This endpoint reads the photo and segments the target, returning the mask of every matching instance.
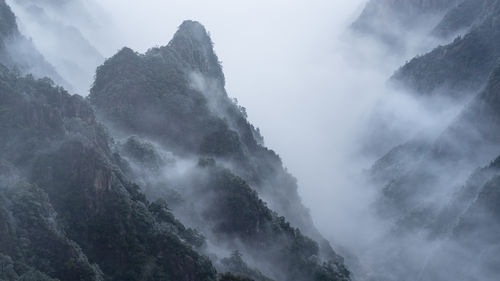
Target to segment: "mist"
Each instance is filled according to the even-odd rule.
[[[308,208],[318,229],[347,260],[355,273],[365,274],[378,265],[387,270],[389,280],[410,273],[418,275],[421,262],[440,246],[440,241],[428,242],[422,233],[400,237],[388,242],[386,238],[393,229],[391,222],[378,216],[373,206],[380,196],[378,188],[368,181],[367,172],[376,161],[395,146],[415,138],[434,139],[454,120],[467,101],[458,102],[439,98],[417,98],[404,89],[392,87],[388,82],[394,71],[415,55],[422,54],[441,43],[438,39],[418,40],[430,34],[432,23],[403,36],[407,46],[403,52],[393,53],[382,43],[349,30],[352,22],[359,16],[367,0],[261,1],[216,1],[107,0],[98,2],[89,1],[80,9],[70,6],[63,18],[53,11],[47,11],[48,18],[73,27],[88,45],[88,49],[71,52],[53,48],[56,39],[45,35],[31,16],[23,11],[22,6],[14,4],[20,18],[21,29],[41,51],[55,68],[68,76],[63,78],[74,85],[77,93],[84,96],[88,94],[96,67],[125,46],[143,54],[151,47],[166,45],[184,19],[200,21],[209,31],[224,70],[228,95],[238,100],[238,104],[246,108],[250,122],[260,129],[266,144],[281,156],[286,167],[298,180],[299,192],[304,204]],[[198,173],[195,160],[177,160],[181,175],[164,175],[172,182],[191,173]],[[405,258],[396,268],[384,268],[386,260],[380,261],[378,255],[404,254]],[[195,87],[206,94],[213,95],[213,86],[194,73]],[[63,59],[88,52],[92,53],[92,61],[68,61]],[[89,11],[99,11],[93,26],[83,19]],[[395,250],[402,245],[413,245],[401,251]],[[75,64],[82,69],[68,72]],[[189,222],[200,218],[183,218]],[[455,251],[462,250],[455,246],[449,246]],[[387,257],[393,260],[399,257]]]
[[[436,42],[430,41],[423,43],[417,39],[427,36],[428,28],[404,36],[409,39],[407,51],[394,55],[378,42],[347,31],[366,3],[359,1],[265,1],[213,1],[200,3],[196,1],[148,1],[139,5],[131,1],[106,1],[101,3],[105,10],[114,10],[110,15],[125,39],[121,44],[143,52],[152,46],[165,45],[183,19],[196,19],[207,27],[215,44],[215,48],[224,68],[229,96],[236,98],[245,108],[252,123],[259,127],[267,145],[279,153],[288,169],[298,178],[299,192],[320,231],[332,244],[369,265],[377,264],[377,256],[406,243],[412,243],[416,246],[404,253],[416,263],[405,264],[407,269],[415,265],[425,252],[422,248],[435,248],[421,237],[406,238],[387,244],[383,238],[392,227],[376,216],[373,205],[378,196],[378,190],[365,180],[365,171],[393,146],[410,139],[417,133],[422,131],[435,136],[456,116],[461,105],[452,105],[450,101],[420,100],[399,90],[391,89],[386,82],[395,70],[407,60],[430,49]],[[387,130],[379,133],[381,140],[367,134],[372,116],[376,110]]]

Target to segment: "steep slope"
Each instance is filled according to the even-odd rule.
[[[89,99],[101,119],[112,128],[117,137],[123,139],[122,153],[127,156],[131,163],[140,163],[131,167],[131,174],[147,188],[149,196],[164,198],[171,203],[174,213],[193,226],[202,230],[211,244],[229,251],[240,250],[244,255],[245,260],[267,275],[278,280],[349,280],[349,273],[344,267],[341,259],[315,229],[307,211],[300,202],[295,179],[285,170],[279,157],[272,151],[263,146],[262,138],[257,130],[247,121],[244,109],[229,98],[224,88],[225,81],[221,66],[213,50],[212,42],[204,27],[197,22],[185,21],[167,46],[151,49],[145,54],[138,54],[126,47],[98,68],[95,81]],[[170,155],[171,161],[158,162],[164,155]],[[313,240],[302,234],[311,235]],[[178,177],[179,169],[183,176]]]
[[[411,210],[421,204],[442,191],[444,196],[449,192],[453,192],[457,185],[461,185],[476,167],[484,166],[500,153],[500,114],[497,110],[500,106],[499,98],[500,88],[500,70],[498,66],[490,75],[486,88],[472,101],[466,107],[453,123],[434,141],[419,142],[415,141],[395,149],[380,160],[373,168],[372,172],[375,177],[383,182],[386,199],[391,198],[385,202],[386,206],[397,206],[395,210]]]
[[[74,25],[68,24],[59,19],[56,15],[66,13],[60,6],[61,11],[54,10],[53,6],[58,3],[34,1],[19,1],[11,1],[11,5],[15,12],[22,32],[30,37],[36,45],[38,49],[44,56],[57,70],[60,75],[74,87],[77,92],[86,96],[90,88],[95,70],[104,60],[103,56],[99,52],[82,33],[80,29]]]
[[[498,235],[500,234],[500,220],[498,206],[500,202],[499,191],[499,162],[499,157],[487,166],[476,171],[462,188],[455,194],[450,202],[439,211],[439,215],[429,227],[434,231],[433,235],[443,240],[430,256],[423,270],[419,280],[479,280],[492,281],[497,279],[499,274],[498,265],[500,261],[497,254],[499,247]]]
[[[435,28],[433,32],[436,36],[445,37],[449,37],[455,35],[456,33],[468,31],[472,26],[480,24],[481,20],[484,20],[490,11],[489,7],[496,1],[492,0],[466,0],[448,11],[440,22]]]
[[[215,157],[232,164],[235,171],[259,191],[279,213],[283,214],[297,226],[311,229],[310,218],[300,201],[295,180],[284,168],[280,158],[272,151],[262,145],[263,140],[258,131],[246,119],[245,110],[228,97],[224,87],[225,82],[221,67],[212,49],[212,43],[205,30],[200,24],[193,22],[184,22],[168,46],[151,49],[144,55],[140,55],[127,48],[123,49],[98,69],[94,86],[91,91],[90,100],[101,116],[120,131],[146,137],[163,145],[176,154],[183,155]]]
[[[84,280],[216,280],[215,270],[208,259],[198,254],[193,248],[200,246],[198,235],[182,226],[168,211],[165,205],[159,201],[151,203],[139,192],[139,188],[125,178],[120,168],[126,162],[110,148],[110,141],[103,127],[96,121],[91,108],[81,97],[70,95],[47,79],[35,80],[31,76],[19,77],[2,67],[0,71],[0,153],[1,157],[0,206],[0,251],[3,265],[9,270],[7,280]]]
[[[59,75],[53,67],[45,59],[38,51],[31,41],[24,37],[19,31],[16,21],[16,17],[12,12],[10,8],[6,3],[5,0],[0,0],[0,63],[23,74],[31,74],[38,78],[49,77],[61,85],[68,87],[69,86]]]
[[[378,272],[382,280],[400,280],[404,277],[408,280],[495,280],[498,275],[498,260],[494,255],[497,249],[498,225],[498,209],[493,208],[498,185],[498,159],[493,161],[500,152],[500,115],[499,111],[500,77],[500,67],[496,67],[489,77],[487,85],[462,111],[451,124],[437,137],[430,138],[424,133],[401,145],[396,147],[374,164],[371,171],[374,186],[379,188],[380,196],[376,206],[382,219],[391,225],[386,236],[379,243],[392,250],[388,250],[386,259],[381,259],[377,266],[384,269]]]
[[[366,5],[359,17],[352,25],[353,29],[367,35],[373,36],[383,41],[396,50],[400,50],[405,47],[406,34],[413,32],[425,32],[431,30],[439,21],[442,15],[448,10],[462,1],[460,0],[420,0],[416,1],[412,0],[370,0]]]
[[[467,34],[461,37],[457,37],[453,42],[447,45],[438,47],[429,53],[415,58],[398,70],[392,78],[393,81],[411,89],[422,95],[432,95],[441,93],[454,99],[458,100],[470,97],[485,84],[489,75],[496,65],[500,52],[500,45],[498,40],[500,31],[498,17],[500,13],[500,5],[498,1],[485,1],[478,10],[487,12],[481,13],[471,22],[475,23]],[[472,24],[466,15],[463,24],[466,26]],[[453,23],[459,27],[462,23]]]

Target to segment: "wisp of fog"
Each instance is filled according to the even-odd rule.
[[[379,194],[365,179],[365,171],[392,147],[423,131],[437,134],[456,116],[459,106],[438,107],[447,101],[422,101],[388,86],[387,82],[396,69],[409,59],[435,45],[411,40],[414,44],[405,53],[393,54],[375,40],[363,38],[348,29],[366,4],[366,0],[231,1],[227,0],[200,1],[124,0],[107,0],[96,2],[88,1],[87,8],[99,12],[92,26],[78,16],[79,8],[70,9],[62,16],[58,13],[47,14],[46,25],[50,26],[49,20],[76,27],[91,42],[79,53],[92,54],[92,60],[80,63],[81,69],[72,75],[84,75],[87,80],[81,81],[69,75],[66,80],[74,83],[79,94],[87,96],[95,68],[125,45],[142,53],[151,47],[166,45],[182,21],[188,19],[200,21],[209,30],[218,56],[222,61],[227,83],[227,93],[246,108],[251,122],[260,128],[267,146],[279,153],[290,172],[298,178],[300,194],[318,228],[342,254],[357,257],[347,261],[367,267],[375,263],[375,254],[388,253],[402,241],[374,248],[390,227],[374,213],[373,204]],[[56,68],[71,69],[72,63],[65,61],[55,61],[56,57],[74,57],[74,53],[54,48],[55,39],[36,25],[18,1],[10,0],[11,4],[23,21],[22,29],[42,51],[53,52],[46,57]],[[411,238],[411,247],[407,249],[408,261],[426,258],[421,248],[435,248],[417,236]],[[375,115],[386,127],[371,127]],[[416,38],[421,34],[410,34]],[[109,36],[102,35],[109,31]]]

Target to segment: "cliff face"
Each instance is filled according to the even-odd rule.
[[[171,202],[174,213],[206,235],[210,243],[229,251],[238,250],[244,253],[244,258],[265,274],[278,280],[346,280],[350,277],[341,259],[315,229],[307,211],[300,202],[295,179],[285,170],[279,156],[265,147],[258,131],[246,119],[245,110],[229,98],[224,88],[225,81],[219,61],[213,50],[210,38],[202,25],[192,21],[187,21],[182,24],[172,40],[167,46],[150,49],[146,54],[138,54],[126,48],[108,60],[97,70],[96,79],[89,98],[99,117],[111,128],[116,136],[125,137],[122,153],[133,163],[141,162],[131,168],[131,175],[145,186],[149,196],[153,198],[159,197]],[[170,172],[183,168],[185,174],[184,178],[173,177]],[[162,155],[169,155],[172,160],[157,164]],[[151,169],[142,169],[145,161]],[[182,167],[187,161],[189,169]]]

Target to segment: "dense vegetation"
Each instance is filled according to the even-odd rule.
[[[271,276],[281,276],[287,280],[348,280],[349,275],[340,257],[336,255],[328,244],[316,231],[307,212],[300,202],[295,179],[284,169],[280,159],[274,152],[266,148],[258,131],[246,119],[245,110],[229,98],[224,88],[225,81],[219,61],[213,50],[212,43],[203,26],[196,22],[187,21],[182,24],[172,40],[167,46],[151,49],[145,54],[139,54],[126,47],[98,68],[94,85],[88,98],[104,122],[110,125],[116,135],[135,135],[124,140],[120,148],[121,154],[131,161],[130,175],[143,184],[150,198],[161,198],[171,203],[172,210],[190,224],[202,231],[212,243],[230,250],[240,250],[257,262],[258,269]],[[164,177],[160,171],[176,170],[176,160],[198,158],[200,162],[192,167],[183,180]],[[253,273],[251,277],[257,280],[269,280],[264,275]],[[299,228],[319,240],[320,244],[303,235]],[[273,211],[261,200],[260,195],[267,197]],[[247,274],[233,267],[229,271]],[[292,221],[294,228],[286,220]]]
[[[308,213],[300,202],[295,179],[287,172],[278,156],[264,146],[259,131],[246,120],[245,109],[229,98],[224,89],[224,75],[208,34],[199,23],[188,21],[183,24],[168,46],[152,49],[142,56],[125,47],[98,69],[92,93],[88,100],[76,95],[71,95],[48,78],[38,79],[30,73],[32,69],[20,61],[20,54],[12,52],[8,44],[25,40],[19,32],[10,8],[2,0],[0,4],[3,54],[0,67],[0,258],[0,280],[91,280],[95,281],[128,280],[241,280],[270,281],[267,275],[278,276],[280,280],[350,280],[350,275],[342,260],[314,228]],[[166,176],[181,160],[197,162],[184,178],[173,180]],[[212,253],[206,240],[217,247],[244,252],[224,258]],[[260,197],[268,198],[273,211]],[[181,220],[196,228],[185,227]],[[97,118],[90,103],[97,109]],[[110,135],[120,138],[116,143]],[[29,55],[38,53],[32,48]],[[310,239],[302,231],[314,236]],[[110,131],[99,120],[110,126]],[[247,257],[252,263],[252,267],[247,264]]]
[[[2,68],[0,75],[1,125],[0,155],[2,155],[1,214],[0,248],[7,268],[12,276],[47,276],[61,280],[193,280],[216,280],[215,270],[208,259],[198,254],[193,248],[202,244],[201,237],[178,222],[161,202],[149,203],[136,186],[125,178],[118,166],[123,160],[109,146],[110,140],[102,126],[97,123],[89,105],[80,96],[70,96],[62,88],[54,87],[50,80],[36,80],[31,77],[19,77]]]

